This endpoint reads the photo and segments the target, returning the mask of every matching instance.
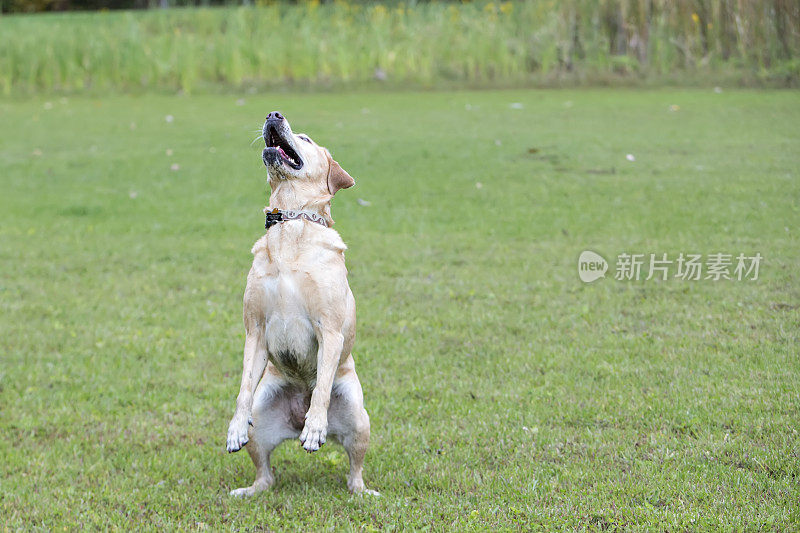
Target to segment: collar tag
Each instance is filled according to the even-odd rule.
[[[283,221],[283,213],[279,209],[275,208],[273,210],[266,212],[265,229],[268,229],[274,225],[278,223]]]

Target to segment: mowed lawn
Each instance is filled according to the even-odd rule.
[[[318,530],[638,528],[660,530],[730,528],[781,530],[800,528],[800,360],[800,97],[797,92],[742,92],[703,90],[607,90],[167,97],[42,98],[0,101],[0,512],[2,528],[159,527],[190,529]],[[253,242],[262,234],[267,189],[258,131],[267,112],[277,109],[321,144],[357,179],[357,187],[337,193],[332,213],[345,240],[350,281],[358,303],[359,333],[354,352],[372,422],[372,440],[364,477],[381,498],[351,497],[345,487],[347,458],[333,443],[312,456],[290,441],[274,454],[277,482],[273,490],[248,501],[230,499],[228,490],[252,483],[254,469],[246,453],[227,455],[224,439],[240,382],[242,337],[241,300]],[[615,281],[615,259],[620,253],[763,255],[757,281]],[[612,263],[605,279],[584,285],[577,276],[577,256],[589,248]]]

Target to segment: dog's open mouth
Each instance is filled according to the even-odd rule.
[[[264,152],[264,161],[275,162],[281,161],[295,170],[301,169],[303,165],[302,159],[292,146],[288,139],[284,135],[283,129],[272,123],[267,122],[264,129],[264,137],[266,145]]]

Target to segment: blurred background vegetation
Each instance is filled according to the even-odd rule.
[[[274,87],[313,88],[368,85],[428,87],[449,86],[501,87],[510,86],[653,83],[800,86],[800,3],[796,0],[540,0],[456,2],[277,2],[256,0],[256,5],[209,6],[213,1],[187,2],[180,0],[2,0],[3,11],[15,14],[0,16],[0,89],[5,95],[50,92],[158,90],[183,93],[217,89],[254,90]],[[20,14],[40,11],[91,10],[101,8],[102,12]],[[194,8],[138,9],[190,5]]]

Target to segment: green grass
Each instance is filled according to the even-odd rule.
[[[0,102],[0,185],[0,514],[3,528],[158,527],[189,529],[529,529],[589,528],[790,530],[800,527],[800,439],[798,435],[800,296],[800,98],[792,92],[634,91],[594,90],[380,94],[234,96],[42,99]],[[350,497],[345,488],[346,456],[333,444],[310,457],[294,442],[276,451],[277,486],[247,502],[228,498],[228,490],[252,482],[253,468],[247,455],[225,453],[225,436],[238,388],[243,338],[240,309],[251,244],[263,233],[262,209],[267,193],[259,143],[249,144],[267,111],[281,109],[295,126],[329,147],[358,184],[338,194],[332,211],[349,249],[350,281],[358,303],[359,335],[354,353],[372,420],[372,443],[365,472],[367,485],[382,492],[380,499]],[[584,248],[613,259],[618,253],[761,253],[765,258],[758,281],[579,282],[575,263]]]
[[[0,94],[60,93],[158,90],[185,93],[270,87],[323,88],[347,86],[370,87],[515,86],[602,83],[649,83],[665,81],[693,84],[767,84],[787,87],[800,84],[800,8],[792,2],[777,3],[772,0],[694,2],[666,0],[596,0],[481,2],[364,4],[339,1],[321,5],[315,1],[298,4],[275,3],[257,8],[189,9],[9,16],[0,18]]]

